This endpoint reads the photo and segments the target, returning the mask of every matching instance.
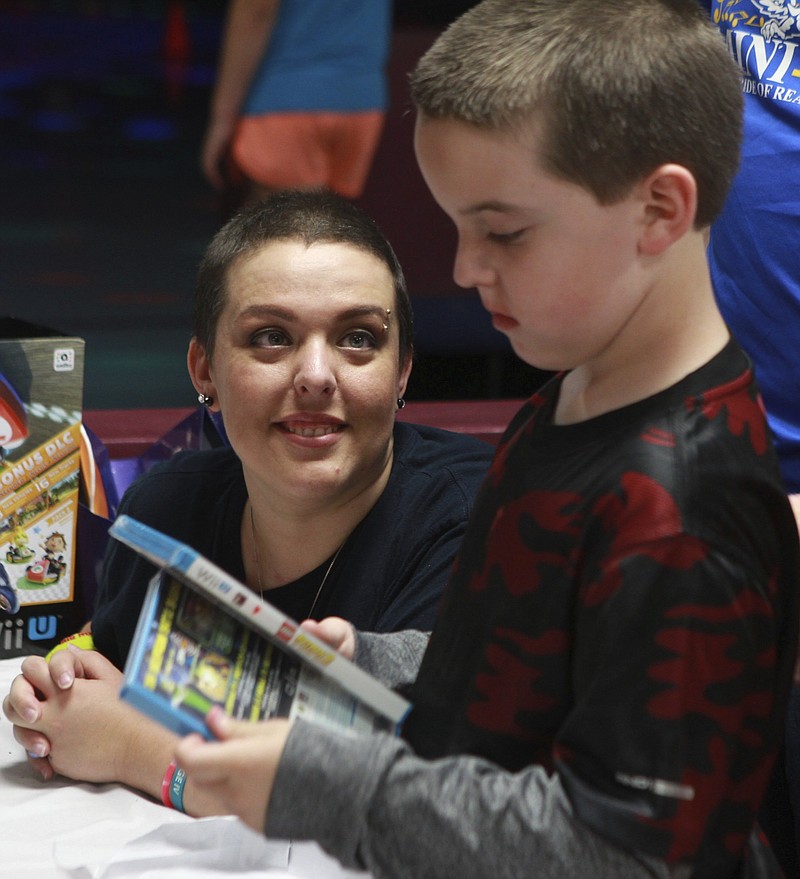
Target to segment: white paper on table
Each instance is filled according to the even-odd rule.
[[[0,768],[0,807],[3,847],[0,856],[0,875],[5,879],[53,879],[69,875],[57,870],[53,859],[57,848],[66,853],[71,850],[70,863],[87,867],[80,877],[93,877],[122,846],[166,821],[187,822],[193,820],[120,786],[77,784],[59,777],[48,783],[43,783],[23,760]]]
[[[215,879],[234,874],[239,879],[262,879],[266,875],[276,879],[293,879],[300,876],[309,879],[344,879],[369,875],[347,871],[313,844],[267,840],[233,817],[191,820],[187,822],[165,824],[129,842],[100,865],[89,840],[62,840],[56,843],[55,856],[56,863],[70,879]]]

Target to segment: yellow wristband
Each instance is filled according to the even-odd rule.
[[[62,641],[50,650],[45,659],[49,662],[53,655],[71,645],[84,650],[94,650],[94,644],[92,635],[88,633],[76,633],[62,639]]]

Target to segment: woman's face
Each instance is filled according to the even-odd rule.
[[[226,301],[216,329],[213,363],[193,341],[188,360],[195,383],[221,410],[229,440],[242,461],[251,492],[256,479],[274,496],[300,503],[351,500],[385,480],[391,467],[393,426],[397,398],[403,395],[411,364],[400,364],[394,288],[389,268],[377,257],[348,244],[319,242],[308,246],[297,240],[272,241],[234,263],[229,272]]]

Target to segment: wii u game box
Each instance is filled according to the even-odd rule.
[[[84,357],[84,341],[12,317],[0,317],[0,659],[45,652],[83,624],[83,610],[76,598],[75,555],[79,497]]]

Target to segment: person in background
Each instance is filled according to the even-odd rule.
[[[800,234],[800,198],[790,183],[800,168],[800,11],[796,5],[762,0],[701,0],[739,70],[745,107],[742,159],[723,210],[711,227],[708,253],[714,287],[723,316],[741,345],[753,359],[786,486],[791,495],[800,493],[800,408],[797,391],[800,386],[800,365],[793,349],[800,318],[800,264],[796,252]]]
[[[230,448],[180,453],[152,468],[127,491],[119,510],[192,546],[290,616],[299,619],[337,614],[373,631],[430,630],[477,488],[493,455],[493,447],[466,435],[395,421],[412,367],[412,314],[402,271],[390,246],[371,219],[345,198],[326,191],[280,192],[231,219],[213,239],[199,268],[194,325],[188,356],[189,373],[205,405],[222,414]],[[28,657],[3,706],[36,770],[46,779],[58,773],[86,781],[122,781],[157,797],[176,739],[118,699],[121,676],[153,566],[125,546],[111,540],[91,628],[95,650],[61,650],[50,660]]]
[[[695,0],[484,0],[456,21],[421,60],[412,77],[418,162],[430,190],[459,231],[454,276],[463,287],[476,287],[484,305],[523,360],[556,372],[512,421],[482,486],[427,648],[419,633],[367,634],[335,619],[309,626],[389,684],[410,683],[413,708],[400,739],[378,735],[351,738],[298,721],[245,724],[214,714],[209,717],[219,741],[182,740],[174,756],[187,775],[187,807],[193,814],[235,814],[270,837],[316,840],[346,866],[366,868],[376,877],[690,877],[777,876],[781,872],[755,820],[780,743],[797,642],[798,537],[749,360],[731,337],[716,304],[706,259],[706,230],[721,208],[738,161],[742,104],[737,72]]]
[[[390,48],[392,0],[231,0],[227,13],[216,80],[211,97],[210,117],[202,144],[201,165],[205,176],[217,189],[228,192],[233,203],[252,201],[273,190],[325,186],[349,198],[357,198],[363,191],[381,135],[388,100],[387,65]]]
[[[800,167],[800,6],[777,0],[700,0],[739,71],[744,103],[744,133],[740,166],[722,211],[711,227],[708,254],[712,279],[721,312],[738,341],[753,360],[783,476],[798,521],[800,516],[800,361],[793,350],[800,327],[800,260],[796,254],[800,237],[800,199],[796,183]],[[786,772],[793,809],[787,808],[784,797],[767,804],[771,826],[785,837],[785,867],[788,875],[800,875],[796,840],[800,839],[800,689],[799,665],[787,723]],[[786,823],[790,810],[794,812],[794,827]]]

